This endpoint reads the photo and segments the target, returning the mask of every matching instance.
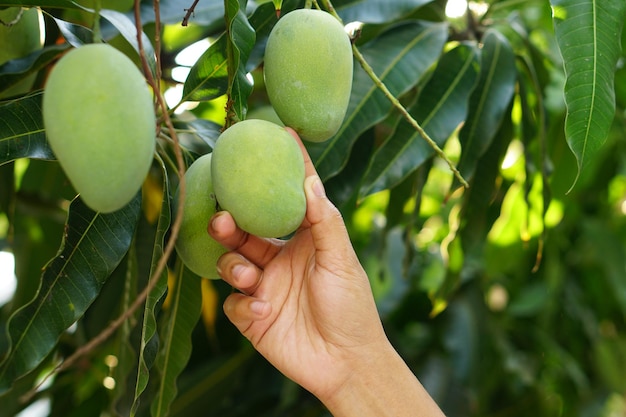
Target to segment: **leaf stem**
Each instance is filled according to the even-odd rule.
[[[378,77],[372,68],[360,52],[353,42],[352,47],[353,54],[364,70],[372,80],[378,89],[380,89],[387,98],[392,104],[410,124],[431,147],[437,155],[447,163],[450,169],[458,180],[465,188],[469,188],[469,184],[462,176],[454,164],[437,144],[424,130],[408,111],[400,102],[389,90],[382,80]],[[321,0],[325,8],[336,18],[341,22],[341,19],[335,10],[330,0]]]

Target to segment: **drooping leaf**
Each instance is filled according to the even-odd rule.
[[[105,19],[114,26],[125,39],[132,45],[135,50],[139,53],[139,46],[137,38],[137,29],[134,21],[122,13],[112,10],[102,9],[104,10],[100,10],[100,16]],[[154,49],[150,40],[146,34],[141,32],[142,44],[149,67],[154,75],[156,72],[156,57]]]
[[[153,277],[154,272],[160,259],[163,255],[165,243],[165,237],[170,225],[172,219],[170,211],[170,194],[168,184],[168,178],[165,166],[161,160],[161,167],[163,175],[163,201],[161,207],[153,249],[152,258],[152,266],[150,270],[150,279],[158,280],[153,289],[148,296],[145,303],[144,309],[142,326],[141,343],[139,351],[139,358],[138,369],[136,377],[135,394],[131,415],[134,415],[139,405],[140,396],[147,386],[150,374],[150,370],[156,357],[158,341],[156,315],[158,306],[167,291],[168,277],[168,273],[166,268],[158,277]]]
[[[490,30],[484,35],[481,56],[481,69],[478,82],[470,98],[470,110],[465,123],[459,134],[462,151],[458,165],[458,169],[463,177],[469,181],[473,176],[478,160],[490,145],[500,125],[514,92],[517,72],[513,50],[505,37],[495,30]]]
[[[167,415],[172,402],[177,397],[177,379],[185,367],[190,357],[192,348],[191,335],[194,328],[200,317],[202,303],[201,278],[192,273],[180,263],[174,287],[172,291],[167,320],[163,329],[160,333],[161,344],[156,361],[156,365],[159,371],[159,385],[151,406],[152,417],[159,417]]]
[[[31,74],[35,74],[51,62],[58,57],[58,55],[67,49],[67,45],[51,45],[30,54],[25,57],[8,61],[0,66],[0,92],[5,90],[20,82],[24,78]]]
[[[28,304],[14,313],[7,323],[7,333],[10,340],[9,350],[0,365],[0,394],[7,391],[15,380],[37,367],[54,348],[61,334],[77,320],[81,317],[96,297],[108,277],[121,261],[130,245],[140,211],[141,197],[139,193],[128,205],[118,211],[108,214],[94,213],[77,197],[70,206],[65,233],[59,254],[44,268],[40,290],[34,299]]]
[[[361,52],[374,71],[395,97],[400,96],[414,86],[439,56],[447,37],[447,25],[418,22],[408,22],[394,27],[361,48]],[[335,175],[344,167],[353,144],[362,133],[383,119],[392,108],[391,102],[374,83],[366,72],[356,62],[353,79],[353,87],[347,113],[342,126],[335,136],[322,144],[309,144],[308,149],[322,179],[327,179]]]
[[[433,74],[423,89],[415,105],[409,109],[410,113],[440,148],[448,138],[465,118],[468,110],[468,98],[475,85],[479,70],[479,55],[476,47],[469,44],[463,44],[446,53],[440,60]],[[434,154],[433,149],[406,120],[402,119],[393,133],[372,157],[360,191],[361,197],[396,185],[416,169],[428,158]]]
[[[21,158],[29,158],[51,160],[56,159],[46,140],[41,109],[42,92],[38,92],[31,95],[0,104],[0,164]]]
[[[365,23],[383,23],[397,19],[407,14],[423,5],[433,0],[395,0],[393,6],[389,8],[389,0],[365,0],[354,2],[332,2],[337,12],[345,24],[357,21]]]
[[[246,1],[232,0],[226,1],[226,19],[228,27],[229,42],[227,47],[232,53],[228,55],[230,59],[228,64],[231,82],[229,89],[230,97],[230,102],[236,115],[239,120],[244,120],[247,109],[247,100],[252,90],[252,85],[247,76],[248,71],[246,66],[248,58],[255,43],[255,31],[248,21],[244,12]]]
[[[563,58],[566,76],[565,95],[567,114],[565,129],[567,141],[578,161],[578,171],[574,184],[586,163],[606,141],[615,113],[614,75],[618,58],[621,52],[620,36],[626,15],[626,2],[618,0],[605,1],[599,0],[551,0],[557,42]]]

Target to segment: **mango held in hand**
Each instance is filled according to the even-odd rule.
[[[270,102],[285,125],[294,129],[303,139],[314,142],[323,142],[338,132],[346,113],[351,91],[353,68],[352,52],[350,39],[339,21],[326,12],[309,9],[299,9],[282,16],[271,32],[266,45],[264,71],[266,87]]]
[[[226,252],[225,248],[212,238],[206,230],[211,217],[216,213],[217,204],[215,196],[211,173],[211,164],[212,154],[206,154],[195,160],[185,173],[185,196],[184,201],[180,201],[179,189],[177,190],[175,198],[179,206],[183,207],[183,217],[178,238],[175,245],[177,253],[187,267],[196,274],[204,278],[215,279],[219,278],[216,268],[217,261],[222,254]]]
[[[231,126],[220,135],[213,150],[212,167],[212,175],[216,198],[221,208],[230,212],[239,227],[252,234],[263,237],[283,237],[296,230],[303,220],[306,210],[306,201],[303,187],[305,174],[303,157],[299,146],[293,137],[283,128],[269,121],[249,119]]]
[[[50,145],[70,181],[85,203],[96,212],[113,212],[128,204],[140,189],[152,162],[155,148],[155,117],[151,93],[142,74],[129,58],[111,46],[104,44],[89,44],[70,51],[57,64],[51,72],[44,90],[43,105],[44,124]]]

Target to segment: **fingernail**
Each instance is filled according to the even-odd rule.
[[[324,197],[325,195],[325,191],[322,183],[319,177],[316,176],[312,182],[311,187],[315,196],[320,197]]]
[[[266,310],[268,303],[265,301],[259,300],[255,300],[250,303],[250,309],[254,314],[259,316],[263,316]]]
[[[237,264],[232,267],[232,274],[235,278],[239,278],[243,272],[246,268],[244,265],[240,264]]]

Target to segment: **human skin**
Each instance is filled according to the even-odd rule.
[[[302,143],[294,131],[289,130],[302,148],[306,167],[305,191],[307,199],[306,218],[291,240],[263,239],[241,231],[228,212],[218,212],[207,228],[212,237],[230,250],[218,260],[218,271],[224,280],[240,291],[229,295],[224,303],[224,311],[228,318],[264,357],[286,376],[314,394],[335,417],[444,416],[441,411],[390,343],[386,336],[378,314],[368,279],[352,247],[341,214],[326,196],[322,184]]]

